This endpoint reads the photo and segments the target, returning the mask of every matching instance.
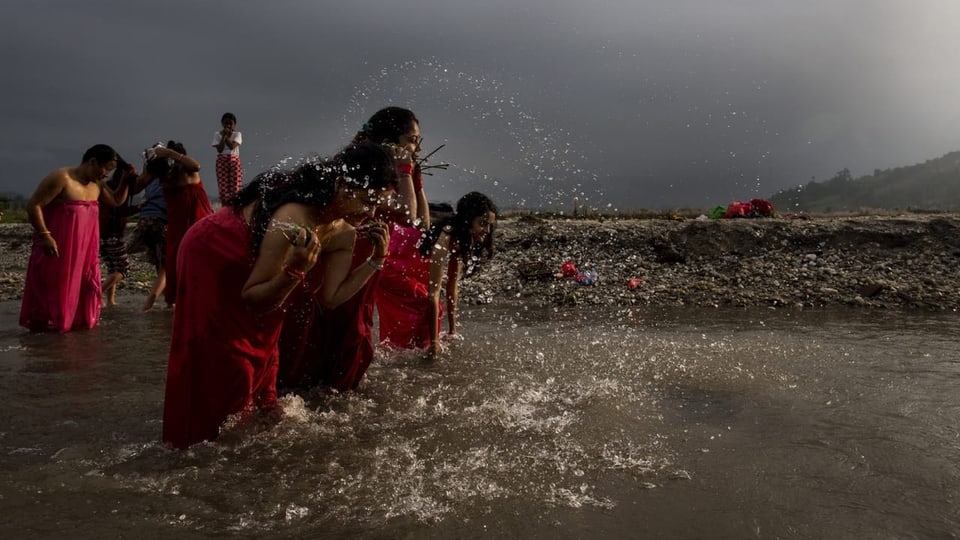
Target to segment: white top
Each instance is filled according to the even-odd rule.
[[[219,154],[230,155],[239,155],[239,146],[242,142],[242,137],[241,132],[235,131],[231,133],[230,140],[238,144],[236,148],[231,149],[230,146],[225,144],[223,149]],[[216,131],[211,146],[215,147],[221,142],[222,136],[220,131]]]

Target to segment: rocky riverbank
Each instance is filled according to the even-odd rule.
[[[942,311],[960,311],[960,215],[937,214],[900,216],[798,219],[672,220],[543,220],[532,217],[514,217],[499,221],[496,257],[478,274],[463,281],[463,301],[489,302],[504,301],[572,306],[608,305],[613,306],[654,305],[799,307],[852,306],[860,308],[897,308]],[[0,224],[0,301],[20,298],[31,241],[29,225]],[[145,295],[153,270],[139,255],[133,255],[131,276],[121,283],[121,290]],[[597,281],[586,286],[574,277],[562,277],[561,265],[570,260],[580,273],[597,272]]]
[[[960,309],[960,215],[934,215],[798,219],[668,220],[539,220],[531,217],[502,221],[497,239],[498,253],[491,265],[479,275],[465,281],[464,297],[487,301],[500,297],[513,297],[524,301],[562,305],[653,305],[798,307],[853,306],[860,308],[899,308],[943,311]],[[592,270],[599,275],[594,285],[580,285],[575,278],[558,276],[565,261],[572,261],[580,273]]]

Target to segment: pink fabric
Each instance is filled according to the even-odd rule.
[[[431,327],[429,323],[430,301],[428,293],[430,259],[420,254],[418,243],[423,235],[418,229],[394,224],[392,227],[389,253],[380,277],[380,281],[376,291],[376,303],[380,321],[379,338],[381,342],[387,345],[400,348],[426,348],[432,343]]]
[[[195,443],[216,438],[222,423],[232,414],[252,412],[256,409],[271,409],[277,407],[276,382],[278,363],[278,342],[285,309],[276,309],[264,315],[256,315],[242,302],[241,291],[253,267],[250,230],[240,214],[231,208],[225,208],[198,222],[187,231],[181,244],[178,271],[179,275],[164,402],[163,441],[177,448],[184,448]],[[299,288],[292,295],[303,294]]]
[[[57,331],[62,333],[72,330],[93,328],[98,322],[102,305],[101,290],[101,275],[98,256],[99,248],[99,206],[97,201],[68,201],[49,205],[42,210],[46,225],[58,245],[59,258],[45,254],[40,244],[35,241],[32,249],[27,271],[19,321],[20,325],[33,331]]]

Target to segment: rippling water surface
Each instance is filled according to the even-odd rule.
[[[147,538],[229,536],[266,537],[474,538],[489,537],[558,538],[660,537],[683,538],[867,538],[954,537],[960,534],[958,463],[960,459],[960,323],[956,314],[938,315],[856,311],[787,311],[528,309],[521,305],[466,308],[464,340],[452,342],[444,359],[430,365],[411,355],[380,355],[359,392],[346,395],[289,395],[282,399],[286,414],[279,423],[235,426],[218,442],[175,453],[158,444],[170,313],[138,314],[139,298],[128,297],[107,311],[98,329],[64,335],[31,335],[16,329],[17,303],[0,303],[0,472],[0,537]]]

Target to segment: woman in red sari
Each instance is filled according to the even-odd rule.
[[[148,150],[148,159],[145,169],[147,174],[161,179],[167,208],[166,250],[164,261],[166,280],[164,295],[166,303],[169,307],[174,304],[177,286],[177,260],[180,243],[190,227],[203,218],[213,213],[210,203],[199,174],[200,166],[199,162],[187,154],[184,146],[180,143],[170,140],[166,146],[158,145]]]
[[[465,195],[458,201],[454,215],[433,225],[422,237],[403,237],[394,230],[387,262],[381,275],[377,293],[377,307],[380,318],[380,339],[382,343],[398,348],[425,349],[433,359],[442,351],[440,339],[441,294],[442,284],[446,282],[446,307],[449,335],[457,335],[458,323],[459,281],[463,275],[472,273],[480,261],[493,255],[493,237],[498,209],[490,198],[480,192],[472,192]]]
[[[285,325],[280,342],[280,385],[292,388],[310,388],[319,384],[342,392],[355,389],[361,381],[374,356],[373,325],[375,292],[378,288],[378,278],[370,279],[361,291],[335,310],[325,310],[307,297],[289,308],[287,319],[299,323]],[[429,227],[429,211],[419,169],[415,163],[421,140],[419,121],[411,110],[398,107],[387,107],[376,112],[355,136],[352,143],[367,141],[386,146],[393,152],[397,170],[397,200],[392,209],[382,208],[377,218],[389,220],[392,231],[419,237],[418,227]],[[365,238],[360,237],[354,248],[353,267],[364,264],[374,246]]]
[[[365,223],[392,192],[395,181],[394,163],[388,151],[377,144],[352,145],[329,161],[309,161],[290,171],[271,171],[261,175],[239,193],[228,207],[192,226],[182,241],[178,269],[179,274],[164,405],[163,441],[179,449],[218,436],[220,426],[230,415],[276,410],[277,345],[287,305],[298,295],[309,295],[324,307],[333,308],[353,296],[381,266],[390,236],[386,227]],[[368,262],[351,270],[353,247],[358,229],[377,246]]]

